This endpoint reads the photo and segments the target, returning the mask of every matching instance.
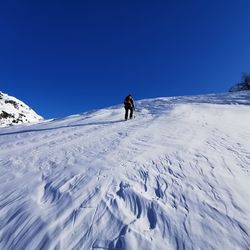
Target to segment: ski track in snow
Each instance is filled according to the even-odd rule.
[[[119,106],[54,120],[34,125],[0,129],[0,249],[106,249],[110,250],[141,249],[250,249],[250,193],[249,189],[250,165],[250,92],[244,92],[225,94],[189,97],[161,98],[137,101],[136,119],[123,122],[123,109]]]

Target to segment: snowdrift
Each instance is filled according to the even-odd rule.
[[[122,105],[29,126],[22,126],[0,129],[0,249],[149,249],[250,249],[250,105],[250,91],[214,95],[150,99],[136,102],[136,118],[125,122],[123,118],[124,111]]]

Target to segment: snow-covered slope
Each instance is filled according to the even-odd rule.
[[[27,123],[36,122],[42,120],[43,118],[35,113],[33,110],[21,101],[17,99],[16,98],[0,92],[0,127],[17,124]]]
[[[129,121],[123,121],[123,107],[118,106],[29,126],[23,126],[0,129],[0,249],[133,249],[158,249],[250,249],[250,96],[249,91],[226,94],[201,96],[151,99],[136,102],[136,118]]]

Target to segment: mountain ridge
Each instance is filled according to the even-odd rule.
[[[27,123],[37,122],[43,120],[43,118],[37,114],[29,107],[23,102],[12,96],[10,96],[2,92],[0,92],[0,127],[13,125]]]

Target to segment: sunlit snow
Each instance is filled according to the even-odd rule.
[[[0,128],[0,249],[133,249],[151,250],[169,249],[250,249],[250,91],[224,94],[184,97],[161,98],[136,101],[135,119],[123,121],[124,111],[121,105],[28,126]]]

